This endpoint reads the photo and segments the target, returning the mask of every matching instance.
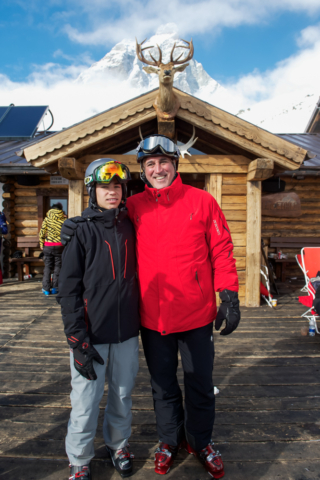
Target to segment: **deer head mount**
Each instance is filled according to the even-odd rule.
[[[173,92],[173,82],[175,73],[184,71],[189,64],[190,63],[185,63],[193,58],[194,51],[192,40],[190,42],[182,40],[186,45],[177,45],[174,43],[170,56],[170,62],[166,64],[162,63],[162,53],[160,47],[157,45],[159,56],[158,60],[155,59],[151,52],[149,52],[150,60],[146,59],[143,53],[143,51],[154,48],[154,46],[142,47],[146,40],[144,40],[140,45],[136,39],[136,52],[140,61],[148,65],[142,69],[149,74],[153,73],[159,75],[159,93],[156,98],[154,105],[157,112],[158,119],[165,120],[170,120],[174,118],[180,106],[178,99]],[[181,59],[183,52],[175,59],[173,57],[175,48],[183,48],[188,50],[187,55]]]

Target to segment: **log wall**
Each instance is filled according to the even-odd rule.
[[[5,182],[2,202],[5,214],[9,223],[9,235],[5,237],[10,240],[11,244],[10,249],[4,249],[4,258],[3,265],[5,277],[13,277],[16,272],[16,266],[13,264],[9,264],[9,258],[17,248],[16,243],[16,237],[23,236],[32,236],[38,238],[39,229],[38,224],[38,203],[36,189],[40,188],[55,189],[59,188],[67,190],[67,185],[50,185],[50,175],[45,175],[40,177],[40,184],[33,187],[20,185],[15,181],[14,177],[8,177]],[[43,273],[43,262],[36,259],[41,252],[40,248],[31,248],[29,256],[35,257],[35,261],[29,264],[31,274]]]
[[[286,183],[285,192],[294,192],[299,196],[301,203],[302,213],[301,217],[291,218],[284,218],[266,216],[262,216],[262,237],[267,245],[269,245],[270,237],[320,237],[320,181],[319,177],[306,177],[302,180],[298,180],[294,178],[287,177],[283,177]],[[302,272],[296,263],[287,264],[287,278],[299,276],[302,277]],[[294,258],[297,253],[300,253],[299,249],[291,249],[285,248],[282,252],[288,254],[288,258]],[[275,249],[268,249],[269,253],[275,253]]]
[[[236,175],[230,174],[223,174],[222,179],[222,198],[221,207],[229,226],[231,233],[234,246],[234,255],[236,259],[236,265],[240,284],[239,293],[240,304],[245,306],[245,292],[246,270],[246,253],[247,205],[247,181],[245,173]]]

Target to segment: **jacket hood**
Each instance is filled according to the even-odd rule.
[[[47,212],[46,216],[51,219],[64,219],[64,212],[61,210],[54,208],[52,209],[51,209]]]

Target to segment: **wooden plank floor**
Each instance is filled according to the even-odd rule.
[[[241,327],[229,337],[215,336],[216,357],[215,361],[214,382],[221,392],[217,397],[216,422],[212,437],[222,452],[227,480],[253,480],[258,479],[297,480],[320,479],[320,337],[301,337],[300,328],[307,323],[299,318],[304,309],[295,299],[296,293],[283,297],[274,311],[265,306],[258,309],[242,309]],[[46,297],[41,294],[41,284],[35,280],[27,282],[6,284],[0,287],[1,330],[0,340],[0,478],[7,480],[63,480],[68,478],[68,464],[64,449],[64,440],[70,408],[69,396],[70,392],[69,355],[63,332],[60,309],[53,297]],[[133,420],[131,448],[135,455],[135,480],[160,478],[153,472],[153,453],[157,440],[147,366],[140,350],[140,367],[133,399]],[[93,480],[106,480],[120,478],[105,457],[102,427],[103,410],[107,399],[107,388],[101,406],[99,425],[96,438],[96,456],[93,462]],[[194,458],[181,451],[173,468],[166,478],[184,480],[203,480],[211,478]],[[178,377],[182,383],[181,369]]]

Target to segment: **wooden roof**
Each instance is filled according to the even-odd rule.
[[[98,144],[134,128],[138,131],[138,126],[156,120],[156,112],[152,106],[159,89],[156,89],[68,128],[24,149],[23,153],[27,161],[38,167],[42,167],[55,162],[62,157],[79,155],[82,151],[88,152]],[[177,89],[173,89],[180,100],[181,106],[176,117],[211,135],[219,140],[226,142],[249,153],[250,158],[269,158],[279,165],[288,169],[297,169],[307,155],[307,151],[273,134]]]

